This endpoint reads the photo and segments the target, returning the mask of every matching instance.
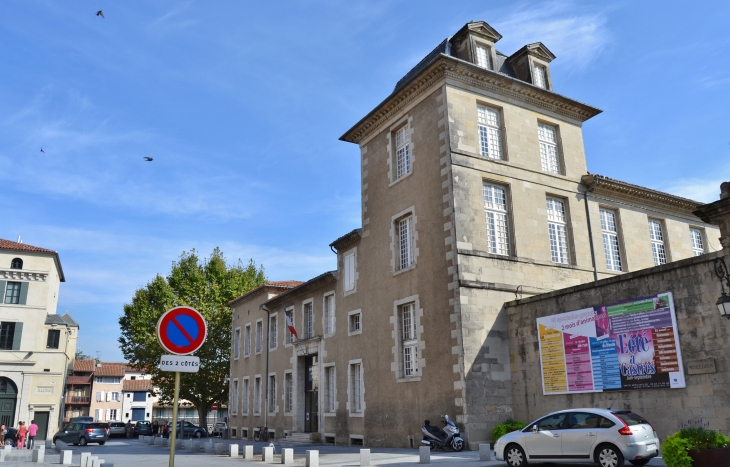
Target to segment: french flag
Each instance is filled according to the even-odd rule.
[[[286,323],[289,330],[292,335],[298,340],[298,335],[295,328],[293,323],[289,314],[285,311]],[[283,303],[282,306],[283,308]]]

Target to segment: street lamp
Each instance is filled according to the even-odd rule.
[[[725,286],[726,282],[730,292],[730,273],[726,264],[723,258],[716,258],[714,261],[715,272],[720,280],[722,288],[722,294],[716,304],[721,315],[730,320],[730,296],[725,291]]]

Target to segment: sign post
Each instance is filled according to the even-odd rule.
[[[207,335],[207,325],[201,314],[195,309],[188,307],[176,307],[164,313],[160,318],[157,324],[157,338],[163,349],[175,355],[163,355],[160,364],[160,371],[175,371],[175,381],[169,463],[169,467],[174,467],[175,441],[177,437],[178,405],[180,381],[180,372],[198,372],[199,366],[199,357],[188,356],[203,345]]]

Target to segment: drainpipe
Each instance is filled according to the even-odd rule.
[[[589,208],[588,203],[588,193],[594,190],[598,182],[595,179],[590,187],[586,187],[584,194],[584,201],[586,214],[590,248],[593,268],[594,281],[598,280],[597,274],[597,270],[595,254],[592,231],[591,221]]]
[[[263,411],[264,413],[264,428],[268,430],[267,420],[268,416],[269,378],[269,355],[270,341],[269,343],[270,335],[270,316],[271,310],[267,308],[264,304],[260,304],[260,309],[266,311],[267,315],[266,338],[266,355],[265,386],[265,393],[264,402],[265,406]]]

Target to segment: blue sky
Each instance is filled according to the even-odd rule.
[[[61,286],[59,312],[67,310],[81,323],[80,348],[107,361],[122,359],[116,341],[122,305],[157,273],[165,274],[182,251],[194,248],[205,255],[218,245],[231,261],[251,258],[264,265],[268,278],[305,280],[336,266],[327,244],[360,223],[359,151],[356,146],[337,139],[391,92],[395,82],[435,46],[470,20],[486,20],[504,36],[496,48],[508,55],[527,43],[542,41],[558,58],[550,65],[555,91],[605,110],[583,126],[589,171],[704,201],[717,200],[720,181],[730,179],[730,63],[725,56],[729,43],[730,4],[723,2],[686,2],[476,1],[305,1],[301,2],[183,1],[50,1],[6,0],[0,3],[0,182],[3,186],[0,237],[58,250],[68,281]],[[94,15],[101,8],[106,19]]]

